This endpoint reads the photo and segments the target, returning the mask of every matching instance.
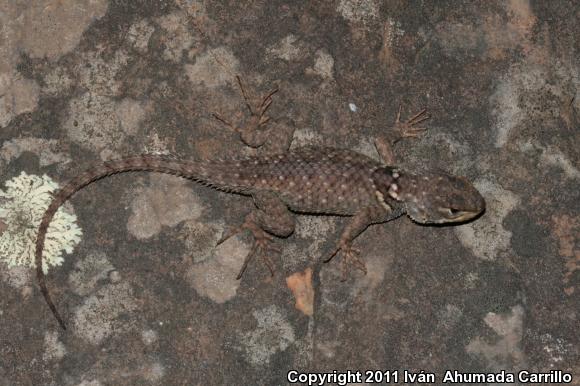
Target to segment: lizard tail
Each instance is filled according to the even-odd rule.
[[[74,193],[93,182],[108,176],[119,173],[133,171],[147,171],[165,173],[193,179],[205,184],[214,186],[211,182],[210,170],[220,167],[218,163],[188,161],[177,160],[166,156],[154,155],[141,155],[143,156],[131,157],[109,161],[90,169],[74,178],[59,190],[55,194],[50,204],[46,210],[40,223],[36,241],[35,260],[38,284],[46,302],[61,327],[66,331],[66,325],[50,296],[46,283],[42,257],[47,231],[50,223],[58,210]],[[215,188],[229,189],[228,187],[219,185]]]

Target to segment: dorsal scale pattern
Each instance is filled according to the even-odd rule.
[[[344,215],[353,215],[362,203],[376,202],[375,191],[371,178],[372,172],[382,165],[363,155],[347,150],[308,147],[300,148],[288,153],[263,157],[252,157],[223,165],[223,169],[214,176],[216,185],[231,186],[233,191],[248,193],[255,189],[276,192],[292,211]]]

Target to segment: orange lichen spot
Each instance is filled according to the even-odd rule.
[[[312,284],[312,268],[307,268],[303,273],[297,272],[286,278],[287,285],[296,299],[295,307],[307,316],[312,316],[313,312],[314,292]]]

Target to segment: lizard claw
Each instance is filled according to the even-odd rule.
[[[401,122],[401,106],[400,104],[394,128],[397,134],[397,137],[394,142],[396,142],[403,138],[416,138],[428,129],[421,127],[417,127],[418,124],[430,118],[430,115],[425,108],[405,121]]]
[[[330,255],[329,257],[324,260],[325,263],[329,262],[338,252],[342,250],[343,256],[341,263],[341,281],[346,281],[348,276],[349,266],[351,265],[360,270],[366,275],[367,272],[366,265],[359,255],[361,250],[352,247],[351,243],[339,243],[339,244]]]
[[[273,260],[270,255],[273,253],[279,254],[283,251],[279,247],[273,244],[274,237],[263,230],[254,222],[252,214],[250,213],[242,225],[236,227],[232,227],[226,230],[215,246],[219,245],[235,235],[243,231],[249,230],[252,234],[254,238],[254,242],[250,251],[245,258],[239,273],[236,278],[238,280],[241,278],[249,263],[257,253],[262,259],[273,277],[275,272]]]
[[[273,252],[280,254],[282,249],[272,244],[274,238],[261,229],[251,229],[255,239],[252,248],[244,260],[239,273],[235,279],[240,280],[249,263],[256,254],[258,253],[269,270],[272,277],[275,275],[274,264],[270,255]]]
[[[269,139],[269,135],[263,128],[271,121],[271,117],[266,114],[273,102],[273,97],[280,89],[276,87],[265,95],[262,99],[256,102],[251,97],[245,89],[240,76],[235,76],[243,97],[246,108],[248,109],[249,115],[236,124],[225,119],[216,113],[212,113],[214,118],[240,135],[241,140],[247,145],[254,148],[260,147]]]
[[[217,241],[216,246],[216,247],[223,243],[230,238],[234,236],[244,230],[243,224],[242,226],[235,227],[231,227],[225,231],[223,233],[221,238]]]

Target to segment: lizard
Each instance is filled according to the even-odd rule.
[[[485,210],[485,199],[467,179],[439,172],[417,175],[396,166],[392,146],[401,139],[418,137],[425,129],[416,125],[429,117],[424,109],[404,122],[400,121],[401,111],[400,106],[393,130],[396,135],[389,139],[381,136],[374,141],[382,162],[351,150],[325,147],[302,147],[273,154],[251,156],[237,159],[188,161],[161,155],[148,154],[107,161],[78,175],[55,193],[40,222],[35,248],[35,259],[38,283],[45,300],[61,327],[66,330],[66,325],[49,294],[42,265],[42,253],[49,224],[56,212],[73,194],[92,182],[113,174],[134,171],[145,171],[171,174],[190,179],[222,191],[249,196],[253,199],[255,207],[245,218],[242,225],[225,230],[219,244],[240,231],[249,231],[253,236],[253,244],[241,267],[238,280],[253,257],[259,255],[272,274],[274,270],[270,255],[281,250],[274,245],[274,237],[287,237],[293,233],[295,225],[294,213],[338,215],[351,217],[336,245],[323,261],[330,261],[336,254],[342,253],[341,268],[343,281],[351,265],[366,273],[366,267],[352,243],[370,224],[384,223],[406,214],[414,221],[420,224],[465,222],[480,215]],[[244,125],[236,126],[215,114],[217,119],[236,130],[245,144],[254,147],[262,146],[267,137],[261,129],[269,119],[266,115],[276,89],[252,108],[238,76],[238,81],[250,114]]]

